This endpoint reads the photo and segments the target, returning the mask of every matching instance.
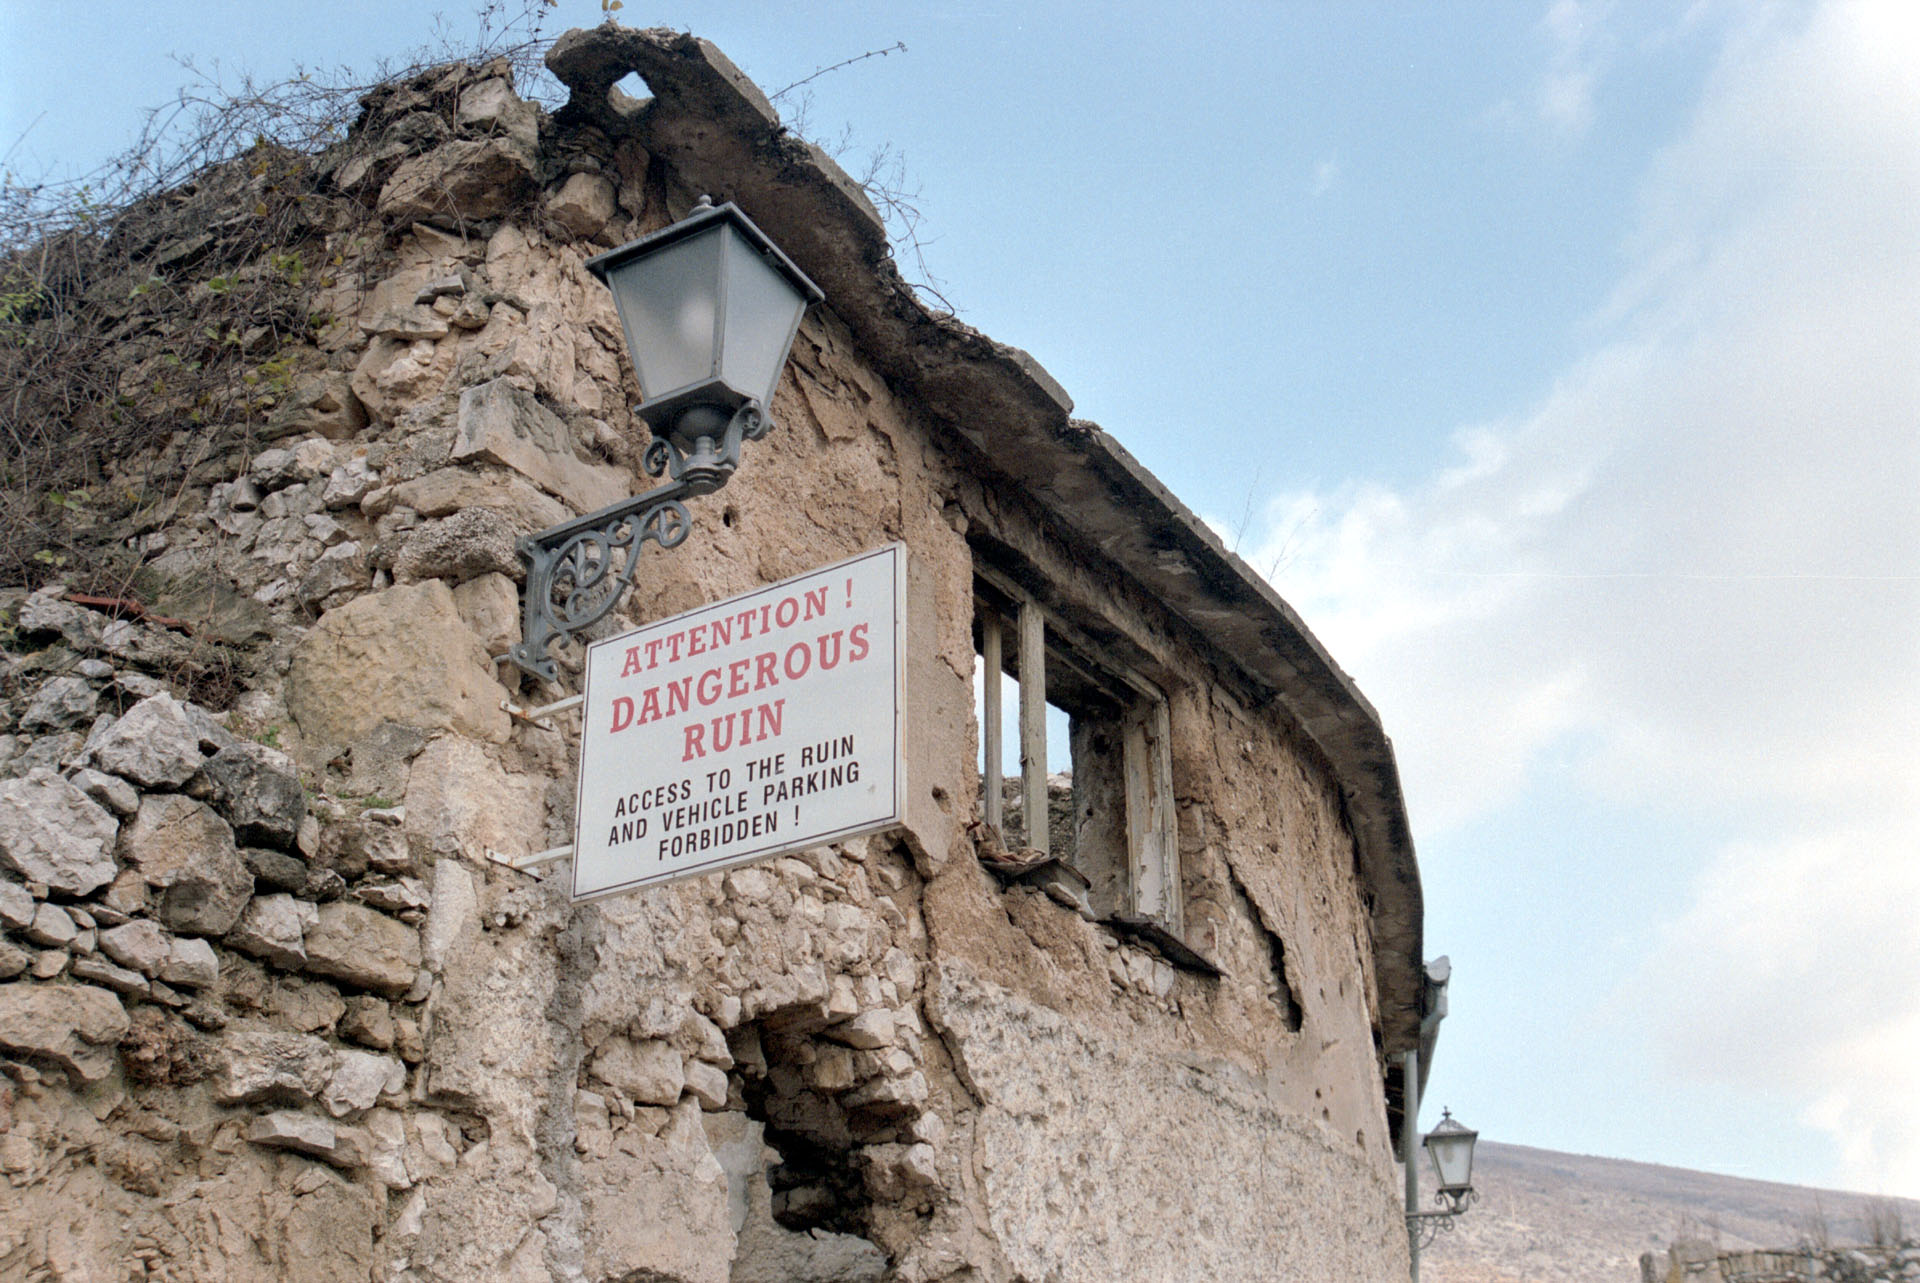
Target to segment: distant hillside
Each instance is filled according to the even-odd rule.
[[[1476,1152],[1474,1183],[1481,1197],[1472,1210],[1422,1254],[1422,1283],[1640,1283],[1638,1260],[1643,1252],[1662,1251],[1679,1235],[1715,1239],[1726,1248],[1790,1246],[1810,1227],[1818,1204],[1834,1244],[1867,1242],[1863,1195],[1751,1180],[1636,1162],[1590,1157],[1482,1141]],[[1909,1235],[1920,1225],[1920,1203],[1898,1199]]]

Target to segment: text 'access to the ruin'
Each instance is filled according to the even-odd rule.
[[[898,824],[902,818],[905,546],[898,543],[596,643],[588,648],[573,870],[573,898],[579,901],[795,851]]]

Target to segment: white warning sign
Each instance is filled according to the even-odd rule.
[[[572,894],[579,901],[775,856],[895,825],[902,819],[905,547],[898,543],[596,643],[587,651]]]

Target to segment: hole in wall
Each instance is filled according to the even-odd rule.
[[[721,519],[723,526],[730,529],[737,526],[739,519],[739,512],[736,506],[729,504],[723,510]]]

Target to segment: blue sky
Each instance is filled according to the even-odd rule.
[[[892,147],[918,195],[927,265],[966,322],[1033,353],[1077,399],[1293,600],[1379,707],[1400,753],[1427,891],[1429,951],[1453,956],[1456,990],[1430,1097],[1497,1139],[1776,1179],[1920,1196],[1920,823],[1920,504],[1920,21],[1904,2],[1816,3],[1213,4],[1171,12],[1141,4],[630,3],[620,18],[707,35],[769,92],[864,50],[908,46],[822,77],[780,103],[857,173],[873,147]],[[169,53],[265,75],[406,53],[433,38],[430,7],[381,3],[0,3],[0,149],[19,178],[72,172],[116,149],[184,77]],[[548,32],[598,21],[598,3],[561,0]]]

